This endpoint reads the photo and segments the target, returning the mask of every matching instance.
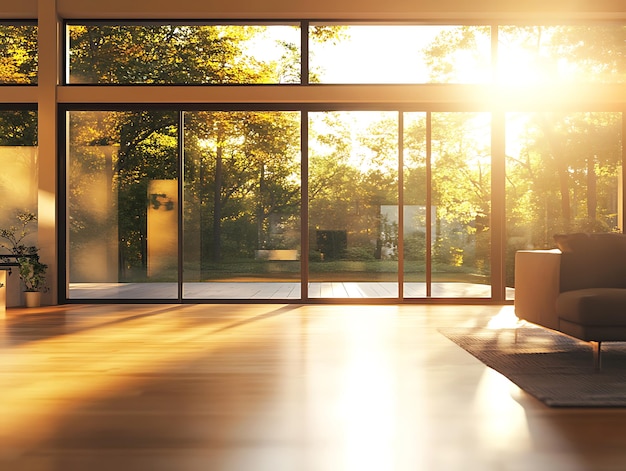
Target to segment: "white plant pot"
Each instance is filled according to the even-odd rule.
[[[24,292],[25,302],[25,306],[30,308],[35,307],[39,307],[41,304],[41,292],[31,291],[26,291]]]

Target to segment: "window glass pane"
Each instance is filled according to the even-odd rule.
[[[555,248],[553,234],[571,232],[602,232],[621,231],[618,220],[618,213],[622,211],[620,207],[621,165],[622,154],[621,143],[622,113],[584,112],[574,113],[542,112],[538,113],[506,113],[507,249],[507,286],[514,286],[514,258],[516,250]]]
[[[38,189],[37,120],[37,112],[29,110],[0,110],[0,166],[1,170],[0,175],[0,218],[3,222],[0,227],[8,227],[5,223],[13,218],[15,211],[27,210],[36,214]]]
[[[309,114],[309,236],[310,243],[309,262],[309,298],[385,298],[398,296],[398,120],[396,112],[347,112],[322,112]]]
[[[491,80],[490,27],[476,26],[356,25],[333,25],[315,24],[310,26],[310,82],[315,83],[431,83],[480,83]]]
[[[0,228],[9,230],[20,240],[23,227],[28,234],[16,245],[31,246],[38,246],[37,239],[38,222],[30,219],[30,215],[38,216],[38,174],[39,168],[38,159],[37,112],[29,110],[0,110],[0,196]],[[13,270],[14,275],[6,278],[6,284],[5,293],[7,306],[23,306],[21,281]],[[8,240],[0,237],[0,254],[13,253],[15,244]],[[13,232],[12,228],[18,229]]]
[[[258,25],[132,24],[113,25],[97,24],[72,24],[68,26],[69,48],[67,83],[112,84],[255,84],[298,83],[300,79],[300,33],[298,25]]]
[[[624,60],[626,53],[626,25],[609,25],[573,26],[499,26],[498,57],[498,77],[501,82],[527,84],[553,82],[553,83],[586,82],[623,83],[626,79],[626,64]]]
[[[16,215],[23,213],[31,213],[37,215],[38,185],[37,116],[36,111],[18,110],[0,110],[0,169],[0,193],[2,197],[0,201],[0,227],[5,228],[17,225]],[[36,240],[36,221],[29,225],[33,240]],[[6,242],[0,240],[0,245]]]
[[[0,84],[37,84],[38,59],[37,38],[37,25],[20,25],[0,24]]]
[[[185,112],[184,298],[261,299],[300,298],[300,112],[210,112]]]
[[[70,280],[69,299],[105,298],[120,299],[177,299],[178,259],[177,124],[178,113],[155,111],[127,112],[105,111],[73,111],[68,113],[69,130],[68,155],[68,216]]]
[[[426,281],[426,264],[428,219],[427,218],[427,152],[426,140],[427,136],[426,113],[404,113],[403,158],[404,170],[403,174],[404,182],[404,297],[423,297],[427,296]],[[431,236],[435,236],[432,229]],[[433,216],[430,220],[435,221]]]
[[[433,260],[432,270],[433,288],[432,295],[436,297],[491,297],[490,282],[490,246],[491,176],[491,117],[489,113],[432,113],[432,200],[434,216],[434,237],[430,248]]]

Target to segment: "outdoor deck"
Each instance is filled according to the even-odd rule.
[[[292,300],[301,298],[301,284],[294,282],[205,282],[201,283],[184,283],[183,299],[207,299]],[[178,299],[177,283],[71,283],[69,289],[69,299],[77,300],[100,299]],[[313,282],[308,285],[308,298],[357,299],[398,298],[398,284],[391,282]],[[438,298],[491,298],[491,287],[487,285],[471,283],[456,282],[454,283],[433,283],[431,297]],[[426,283],[404,283],[404,298],[426,298]],[[507,287],[507,299],[513,299],[514,290]]]

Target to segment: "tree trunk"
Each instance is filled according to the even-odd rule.
[[[262,249],[266,248],[267,240],[265,240],[264,232],[263,228],[264,222],[264,218],[263,197],[265,186],[264,164],[262,162],[260,166],[259,187],[259,191],[257,205],[257,248]]]
[[[591,156],[587,161],[587,216],[590,222],[595,221],[597,216],[597,177],[595,171],[595,156]]]
[[[554,132],[548,118],[545,113],[541,113],[541,122],[544,133],[554,161],[556,166],[559,180],[559,189],[561,197],[561,213],[563,222],[563,226],[562,230],[569,231],[571,224],[571,206],[569,192],[569,176],[566,157],[562,149],[560,138]]]
[[[218,143],[216,155],[215,180],[214,195],[214,206],[213,229],[213,261],[218,262],[221,258],[221,222],[222,216],[221,193],[223,174],[223,150],[221,142],[221,137],[218,133]]]

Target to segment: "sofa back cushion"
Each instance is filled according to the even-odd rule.
[[[626,234],[616,233],[573,233],[571,234],[558,234],[554,236],[557,246],[561,251],[560,292],[588,288],[626,288]]]

